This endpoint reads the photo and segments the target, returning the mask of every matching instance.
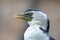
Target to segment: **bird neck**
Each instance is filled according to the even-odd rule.
[[[30,21],[27,23],[31,26],[29,27],[33,26],[38,25],[38,27],[40,27],[44,29],[46,29],[47,25],[47,23],[42,21],[32,21],[34,20]]]

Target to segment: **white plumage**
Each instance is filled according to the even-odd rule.
[[[24,40],[49,40],[48,36],[46,34],[45,35],[43,31],[38,28],[41,26],[37,25],[32,26],[28,27],[24,35]]]
[[[40,11],[28,11],[28,12],[32,12],[33,14],[31,17],[33,17],[32,21],[29,21],[28,23],[30,25],[25,32],[24,34],[24,40],[51,40],[50,37],[52,38],[51,36],[48,35],[47,31],[45,34],[43,30],[47,30],[47,25],[49,25],[47,24],[47,18],[48,18],[46,14]],[[40,26],[43,30],[40,29]],[[26,12],[27,13],[27,12]],[[53,40],[53,39],[52,40]]]

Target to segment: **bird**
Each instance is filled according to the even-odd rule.
[[[20,15],[18,14],[16,18],[22,19],[22,20],[26,21],[29,25],[25,32],[24,33],[24,40],[55,40],[51,35],[50,37],[49,30],[50,26],[50,22],[47,15],[42,11],[38,9],[33,8],[29,8],[31,9],[27,9],[25,12],[24,10],[24,14]]]

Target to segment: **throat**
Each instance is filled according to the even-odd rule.
[[[47,26],[47,23],[40,21],[30,21],[27,23],[31,26],[29,27],[33,26],[37,25],[37,26],[42,28],[46,30]]]
[[[39,25],[39,21],[29,21],[28,23],[30,26]]]

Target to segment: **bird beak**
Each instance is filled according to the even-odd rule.
[[[24,14],[17,14],[15,17],[15,18],[20,19],[22,19],[26,21],[31,21],[32,19],[32,18],[27,16]]]

